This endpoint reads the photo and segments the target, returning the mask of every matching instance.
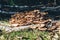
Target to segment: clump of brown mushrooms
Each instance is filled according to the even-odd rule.
[[[31,25],[30,28],[35,29],[37,28],[39,30],[53,30],[57,28],[58,30],[60,27],[60,22],[50,23],[53,21],[49,18],[45,16],[49,13],[45,12],[40,12],[40,10],[34,10],[32,11],[20,12],[19,14],[19,12],[11,16],[11,20],[10,18],[9,22],[12,26],[17,27],[22,26]],[[51,26],[51,24],[52,24],[52,25]]]
[[[44,22],[46,21],[42,18],[44,18],[44,15],[48,14],[44,12],[40,12],[39,10],[32,10],[34,11],[24,12],[17,13],[13,15],[12,15],[10,20],[9,21],[10,24],[15,24],[16,25],[17,24],[21,26],[24,25],[36,24],[40,24],[43,20]]]

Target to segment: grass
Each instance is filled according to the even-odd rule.
[[[41,38],[43,40],[48,40],[50,39],[46,37],[50,34],[48,32],[35,30],[22,30],[20,31],[14,32],[14,31],[10,33],[8,33],[2,32],[2,35],[0,35],[0,40],[21,40],[19,39],[26,40],[36,40],[38,37],[38,39]]]

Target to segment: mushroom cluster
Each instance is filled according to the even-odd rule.
[[[46,12],[41,12],[38,10],[32,10],[34,11],[24,12],[17,13],[13,15],[12,15],[10,20],[9,21],[10,24],[13,24],[21,26],[24,25],[36,24],[40,24],[41,22],[44,23],[42,21],[46,22],[45,21],[44,19],[46,19],[45,16],[47,13],[48,12],[44,13]],[[47,19],[46,21],[48,21]]]
[[[31,27],[29,28],[36,29],[43,31],[47,31],[45,30],[50,31],[60,31],[60,21],[54,22],[51,21],[49,20],[44,23],[33,25],[29,26]],[[51,23],[48,22],[50,21]],[[46,24],[46,22],[47,22],[47,23]]]
[[[32,11],[27,11],[18,13],[20,12],[15,13],[17,14],[12,15],[10,20],[9,21],[9,22],[12,26],[17,27],[22,26],[31,25],[30,28],[34,29],[38,28],[36,29],[43,30],[53,30],[57,28],[58,29],[60,29],[56,27],[60,25],[60,21],[59,23],[57,22],[53,22],[52,24],[52,20],[49,18],[50,17],[46,15],[49,13],[45,12],[40,12],[40,10],[34,10]]]

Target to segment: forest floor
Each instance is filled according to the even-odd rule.
[[[13,31],[8,33],[7,34],[5,30],[0,30],[0,40],[60,40],[60,30],[51,30],[53,31],[43,30],[33,29],[29,28],[31,29],[26,29],[18,31]],[[10,25],[8,20],[6,19],[4,19],[0,17],[1,21],[0,19],[0,24],[9,25]],[[60,22],[60,21],[59,20],[59,22]],[[0,27],[0,29],[1,29],[1,28]]]

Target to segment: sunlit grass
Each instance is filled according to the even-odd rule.
[[[22,30],[20,31],[14,32],[14,31],[10,33],[8,33],[2,32],[2,35],[0,37],[1,39],[0,40],[4,40],[2,39],[7,40],[20,40],[22,36],[22,40],[35,40],[39,37],[41,37],[42,40],[48,40],[50,39],[46,37],[50,34],[48,32],[35,30]]]

